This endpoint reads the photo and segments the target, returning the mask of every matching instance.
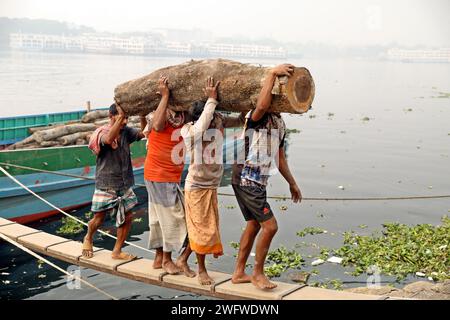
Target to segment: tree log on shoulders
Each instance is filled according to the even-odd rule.
[[[145,115],[156,108],[160,100],[157,90],[159,76],[163,74],[169,78],[169,86],[171,93],[169,104],[173,110],[188,110],[194,101],[205,100],[203,90],[207,76],[213,76],[216,81],[221,81],[219,92],[219,102],[218,110],[235,111],[247,111],[256,107],[257,98],[270,68],[221,59],[209,60],[190,61],[182,64],[159,69],[144,77],[127,82],[115,88],[115,101],[130,115]],[[269,112],[303,113],[309,110],[315,94],[315,87],[313,79],[309,71],[305,68],[294,68],[294,74],[290,77],[281,77],[277,79],[272,91],[274,95]]]

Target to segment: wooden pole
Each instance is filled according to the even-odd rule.
[[[87,101],[86,104],[87,113],[89,113],[91,110],[91,102],[89,101]]]

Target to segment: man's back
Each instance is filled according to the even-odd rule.
[[[160,182],[172,182],[179,183],[181,179],[181,175],[184,167],[184,154],[179,155],[181,161],[173,162],[178,159],[172,159],[172,152],[177,145],[183,140],[179,134],[179,138],[172,141],[172,134],[177,134],[173,132],[180,129],[174,128],[169,124],[167,124],[163,131],[151,130],[149,137],[149,143],[144,168],[144,178],[149,181]]]

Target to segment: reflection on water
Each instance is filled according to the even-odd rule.
[[[289,164],[305,197],[365,197],[450,194],[450,142],[450,99],[438,92],[450,92],[450,64],[407,64],[381,61],[343,60],[299,60],[289,62],[310,68],[316,84],[316,96],[313,110],[304,115],[283,115],[288,128],[300,130],[289,135]],[[0,111],[0,116],[80,109],[86,100],[91,100],[96,107],[110,104],[114,87],[121,82],[138,77],[162,66],[175,64],[185,60],[176,58],[158,59],[147,57],[101,56],[1,52],[0,57],[0,104],[10,106]],[[447,214],[450,207],[448,199],[405,201],[305,201],[297,206],[288,201],[268,200],[278,221],[279,229],[271,248],[281,245],[297,249],[306,260],[305,271],[315,269],[309,264],[319,253],[311,244],[331,248],[339,246],[342,240],[342,232],[352,230],[364,235],[381,229],[381,223],[393,221],[409,224],[427,223],[439,224],[441,216]],[[91,289],[68,290],[60,274],[38,264],[36,260],[4,243],[0,246],[0,298],[67,299],[105,298]],[[203,297],[181,296],[183,293],[130,281],[84,269],[81,274],[98,287],[120,298],[141,299],[175,297],[198,299]],[[245,222],[234,197],[219,197],[222,239],[226,255],[218,259],[208,259],[209,268],[229,273],[233,271],[235,250],[228,245],[230,241],[238,241]],[[142,218],[133,224],[130,240],[146,247],[148,236],[148,221],[145,189],[139,189],[138,194],[142,204],[134,210],[136,218]],[[362,276],[356,278],[346,274],[347,269],[331,264],[324,264],[314,268],[320,272],[309,281],[340,278],[348,287],[365,285],[366,278]],[[268,195],[289,195],[289,189],[281,175],[269,179]],[[296,232],[306,227],[318,227],[327,230],[327,234],[298,238]],[[60,227],[60,220],[54,219],[37,226],[42,230],[53,233]],[[231,175],[227,169],[219,193],[233,193],[230,183]],[[97,235],[96,245],[112,250],[113,241]],[[151,257],[135,248],[126,248],[130,252]],[[382,276],[380,281],[391,283],[394,279]],[[105,227],[115,233],[113,224],[109,221]],[[280,280],[289,281],[286,273]],[[88,209],[76,213],[81,217]],[[357,227],[363,224],[369,226],[364,229]],[[58,260],[57,265],[68,266]],[[81,241],[82,234],[74,238]]]

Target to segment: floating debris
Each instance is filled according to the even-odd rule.
[[[307,227],[302,230],[297,232],[297,236],[302,237],[306,236],[307,235],[313,235],[318,234],[327,233],[327,231],[323,229],[316,227]]]
[[[236,207],[233,205],[226,205],[225,208],[231,210],[231,209],[235,209]]]
[[[368,117],[364,117],[363,119],[362,117],[362,121],[366,122],[372,120]]]
[[[310,273],[303,271],[299,271],[301,272],[294,272],[289,275],[290,279],[295,282],[300,283],[304,283],[306,284],[310,276]]]
[[[337,187],[341,190],[345,190],[345,187],[341,185]]]
[[[363,224],[362,224],[358,226],[360,227],[358,228],[364,229],[368,227],[367,225]]]
[[[325,261],[322,259],[319,259],[315,260],[311,262],[311,266],[315,266],[323,264]]]
[[[327,261],[331,263],[341,264],[343,259],[344,258],[336,257],[338,256],[333,256],[327,259]]]
[[[143,219],[141,218],[136,218],[132,220],[134,221],[133,222],[139,223],[143,221]]]
[[[289,206],[283,205],[281,207],[280,205],[280,210],[285,211],[289,208],[287,207]]]

